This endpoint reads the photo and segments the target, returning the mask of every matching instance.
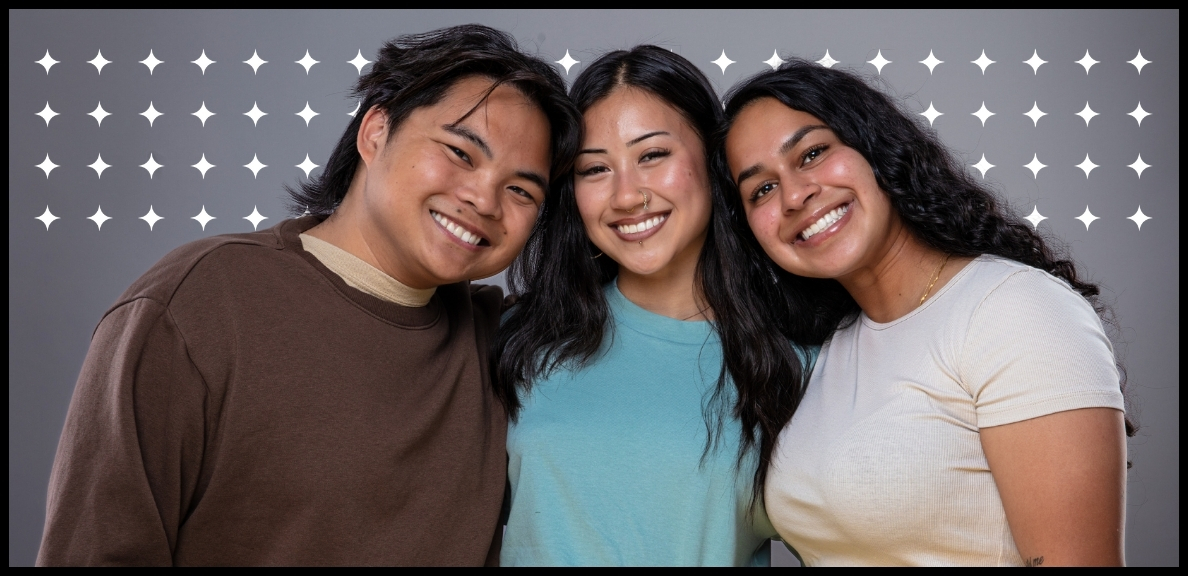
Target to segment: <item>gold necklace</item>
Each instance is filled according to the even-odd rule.
[[[931,291],[948,261],[949,257],[947,253],[941,263],[932,277],[930,282],[927,287],[918,304],[918,306],[923,304],[929,295]]]

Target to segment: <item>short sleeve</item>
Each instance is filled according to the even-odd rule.
[[[1069,410],[1095,407],[1124,408],[1113,351],[1097,314],[1085,299],[1060,280],[1036,269],[1024,269],[1013,273],[988,293],[971,317],[961,354],[960,375],[963,384],[973,397],[979,428],[1003,425]]]

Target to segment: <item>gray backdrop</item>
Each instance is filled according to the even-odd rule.
[[[1042,213],[1039,228],[1069,246],[1085,272],[1104,286],[1122,325],[1132,411],[1144,427],[1130,445],[1127,555],[1132,565],[1179,565],[1178,219],[1179,213],[1179,12],[1157,12],[729,12],[472,12],[9,12],[9,307],[10,565],[32,564],[41,538],[48,476],[66,410],[94,326],[105,309],[131,282],[170,249],[205,235],[248,231],[254,208],[270,226],[286,215],[281,185],[303,179],[302,160],[322,165],[355,106],[347,90],[358,76],[353,57],[372,59],[380,43],[392,36],[473,21],[508,30],[529,50],[552,62],[572,55],[571,80],[599,53],[640,43],[658,43],[694,61],[722,90],[765,67],[773,54],[820,59],[826,54],[877,81],[913,112],[937,109],[936,131],[971,166],[984,158],[994,166],[984,176],[1021,214]],[[255,71],[246,63],[255,50],[266,62]],[[267,114],[255,125],[246,114],[254,105]],[[151,124],[142,114],[150,105],[163,114]],[[1047,166],[1035,176],[1026,166],[1034,157]],[[203,123],[193,114],[203,106],[216,114]],[[216,218],[203,227],[193,217],[202,210]],[[1026,62],[1035,51],[1045,61],[1036,71]],[[983,104],[994,114],[984,123],[974,115]],[[1087,156],[1098,166],[1087,175],[1078,167]],[[1140,121],[1130,114],[1139,103],[1151,115]],[[307,52],[319,62],[308,69],[297,63]],[[973,62],[983,53],[995,62],[983,70]],[[204,71],[194,62],[203,52],[213,62]],[[297,114],[307,105],[317,113],[308,123]],[[110,114],[99,123],[91,114],[99,104]],[[1035,123],[1026,115],[1034,105],[1046,114]],[[162,218],[151,227],[143,218],[150,208]],[[931,71],[924,61],[931,51],[942,62]],[[1087,123],[1078,114],[1087,105],[1098,114]],[[141,63],[150,53],[163,62],[152,69]],[[246,166],[255,158],[265,165],[257,176]],[[161,167],[152,174],[142,167],[151,156]],[[193,166],[203,158],[213,165],[204,175]],[[1079,63],[1087,52],[1097,63],[1087,70]],[[1130,62],[1140,52],[1149,63],[1140,69]],[[108,63],[99,70],[91,63],[99,51]],[[733,62],[723,70],[714,62],[724,53]],[[1140,174],[1132,167],[1139,155],[1148,168]],[[1127,219],[1140,209],[1150,220]],[[46,51],[58,63],[44,69]],[[42,172],[46,155],[57,168]],[[1077,220],[1088,209],[1097,221]],[[879,54],[891,63],[875,69]],[[100,156],[107,169],[91,168]]]

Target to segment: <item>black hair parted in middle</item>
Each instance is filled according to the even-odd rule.
[[[709,157],[724,120],[723,108],[707,78],[687,60],[663,48],[643,44],[631,50],[610,52],[594,62],[576,79],[569,95],[583,113],[621,87],[648,91],[680,113],[700,137],[707,155],[712,211],[704,245],[696,267],[695,290],[713,312],[712,326],[722,342],[723,366],[713,395],[706,404],[707,452],[717,445],[724,417],[732,414],[742,422],[739,462],[755,447],[759,447],[758,467],[754,474],[753,501],[758,501],[776,438],[799,404],[808,378],[807,355],[797,351],[797,345],[819,344],[833,327],[783,334],[775,318],[786,311],[771,307],[786,301],[772,282],[772,273],[760,248],[738,229],[727,199],[732,189],[728,173],[714,167]],[[507,277],[511,292],[518,297],[496,337],[492,383],[513,420],[532,384],[557,368],[579,368],[594,359],[608,334],[609,309],[602,288],[618,274],[618,264],[609,258],[592,258],[597,252],[588,237],[578,209],[572,173],[556,181],[523,254],[512,264]],[[734,397],[733,407],[725,401]]]

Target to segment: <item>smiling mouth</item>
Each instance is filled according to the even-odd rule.
[[[486,239],[479,235],[470,231],[460,224],[435,211],[430,210],[433,219],[439,224],[448,232],[462,242],[475,247],[491,245]]]
[[[670,214],[668,213],[662,213],[638,222],[634,222],[626,224],[609,224],[608,226],[618,234],[622,239],[633,242],[640,241],[658,232],[658,230],[667,220]]]
[[[850,209],[851,204],[847,203],[825,214],[819,219],[798,234],[797,239],[802,241],[806,241],[828,228],[843,218]]]

